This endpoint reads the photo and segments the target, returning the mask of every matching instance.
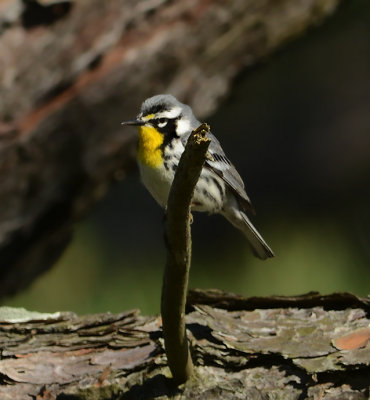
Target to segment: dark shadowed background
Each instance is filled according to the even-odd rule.
[[[370,280],[370,3],[366,0],[351,0],[342,5],[337,13],[321,27],[311,31],[279,53],[239,76],[230,95],[207,121],[245,181],[247,190],[257,211],[254,223],[276,254],[273,260],[262,262],[252,256],[241,233],[220,217],[196,214],[193,226],[193,252],[190,287],[218,288],[247,295],[297,294],[313,290],[323,292],[350,291],[363,296],[369,293]],[[138,173],[134,173],[115,186],[95,208],[92,214],[76,228],[73,242],[55,267],[43,275],[26,291],[8,300],[7,304],[45,311],[65,309],[81,312],[116,311],[139,307],[143,313],[158,313],[162,274],[165,258],[162,230],[163,213],[140,183]],[[122,128],[122,136],[126,133],[128,128]]]

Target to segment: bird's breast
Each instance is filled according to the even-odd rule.
[[[153,127],[149,126],[142,126],[138,128],[139,143],[138,144],[138,161],[142,164],[149,167],[153,168],[157,168],[163,163],[163,159],[161,147],[164,139],[163,135],[158,130]]]

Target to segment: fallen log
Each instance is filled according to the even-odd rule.
[[[141,399],[246,399],[265,399],[269,398],[338,400],[353,399],[364,400],[369,398],[370,354],[369,301],[344,292],[326,296],[315,293],[294,297],[247,298],[215,290],[190,292],[187,305],[186,324],[195,371],[194,377],[178,388],[173,384],[164,351],[160,317],[142,316],[136,311],[79,316],[68,311],[49,314],[31,313],[24,310],[0,308],[0,346],[2,350],[0,364],[0,395],[1,399]]]

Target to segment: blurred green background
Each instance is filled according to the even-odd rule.
[[[335,291],[350,291],[363,296],[370,292],[370,15],[369,0],[353,0],[344,3],[336,14],[321,27],[310,32],[264,62],[238,77],[230,94],[215,114],[207,120],[245,181],[247,190],[257,211],[254,223],[276,254],[273,260],[262,262],[252,256],[242,235],[220,217],[196,214],[193,226],[193,252],[190,288],[218,288],[246,295],[298,294],[313,290],[328,293]],[[72,310],[82,313],[110,311],[115,312],[138,307],[145,314],[158,313],[165,252],[162,234],[162,211],[141,185],[137,172],[114,187],[86,220],[77,225],[73,241],[57,265],[38,279],[28,290],[8,300],[7,304],[41,311]]]

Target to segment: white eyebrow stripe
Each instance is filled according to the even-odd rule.
[[[166,118],[170,119],[177,118],[181,113],[181,108],[179,107],[174,107],[174,108],[168,111],[164,111],[155,115],[155,118]]]

